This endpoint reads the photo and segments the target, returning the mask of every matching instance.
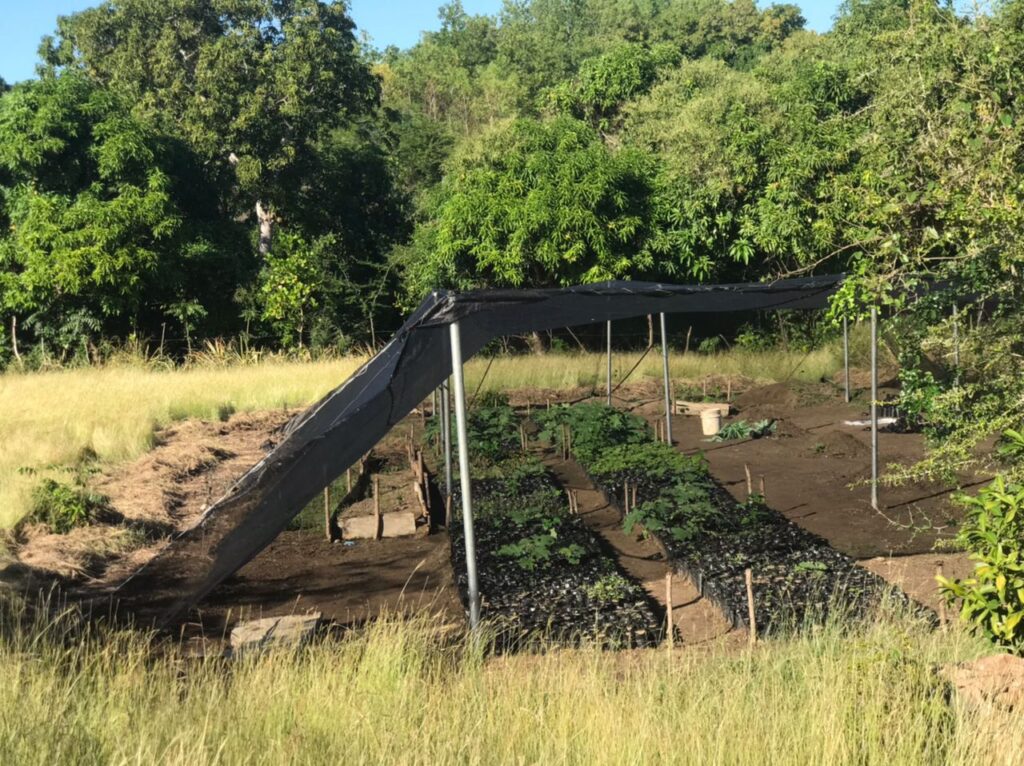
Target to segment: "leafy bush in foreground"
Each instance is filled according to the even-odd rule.
[[[1024,654],[1024,515],[1024,485],[1007,482],[998,476],[992,483],[981,490],[976,497],[960,498],[967,508],[967,516],[958,538],[976,563],[974,576],[960,580],[939,577],[940,587],[947,601],[961,601],[960,614],[962,619],[994,643],[1018,654]]]

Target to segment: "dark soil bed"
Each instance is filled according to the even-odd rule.
[[[767,506],[739,503],[709,478],[712,499],[720,512],[719,522],[691,541],[680,541],[665,533],[655,533],[678,569],[699,584],[702,595],[712,600],[737,627],[748,623],[745,570],[752,571],[756,623],[760,633],[821,622],[830,618],[859,619],[871,614],[886,597],[908,605],[913,604],[905,595],[893,589],[885,580],[861,567],[851,558],[835,550],[825,540],[802,528]],[[601,487],[617,505],[616,494],[612,487]]]
[[[617,648],[647,647],[659,644],[664,623],[657,608],[640,586],[633,582],[579,517],[561,513],[552,532],[532,525],[516,526],[508,522],[509,516],[532,492],[558,489],[550,475],[506,482],[499,479],[474,480],[473,493],[477,563],[483,618],[497,628],[499,647],[505,650],[519,648],[541,638],[561,644],[576,645],[590,641]],[[579,559],[570,561],[557,554],[531,569],[523,567],[514,557],[502,553],[503,548],[547,533],[557,538],[557,550],[574,546]],[[468,603],[464,539],[460,518],[454,518],[451,526],[452,564],[464,603]],[[458,491],[453,492],[453,507],[458,507]]]

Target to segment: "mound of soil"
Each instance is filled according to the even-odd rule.
[[[972,704],[981,706],[993,704],[1009,711],[1018,711],[1024,709],[1024,659],[1008,655],[995,655],[956,665],[942,667],[940,672],[955,688],[960,696]]]
[[[739,410],[746,415],[748,409],[757,408],[763,410],[767,408],[777,408],[783,410],[792,410],[798,406],[799,400],[797,393],[789,386],[783,383],[777,383],[748,390],[736,398],[734,403]]]
[[[824,433],[819,436],[812,448],[813,453],[835,458],[860,458],[870,454],[870,449],[866,444],[848,432],[832,430]]]

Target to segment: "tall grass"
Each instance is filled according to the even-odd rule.
[[[90,449],[106,462],[132,459],[152,447],[154,430],[175,420],[193,417],[215,419],[231,412],[307,406],[346,379],[365,359],[354,357],[324,361],[304,362],[273,360],[254,365],[228,366],[214,364],[175,369],[126,364],[105,367],[0,375],[0,528],[10,527],[27,512],[31,490],[43,475],[56,475],[55,467],[72,464],[83,449]],[[555,389],[597,385],[604,379],[605,359],[600,353],[497,357],[488,372],[488,359],[473,359],[467,366],[467,386],[474,391],[483,379],[481,390],[533,387]],[[709,375],[736,375],[758,380],[815,379],[834,370],[838,361],[833,348],[809,354],[736,351],[712,356],[672,354],[671,367],[674,378],[697,380]],[[651,352],[629,380],[660,379],[660,357]],[[615,354],[616,381],[631,368],[641,354]]]
[[[152,656],[142,635],[94,633],[61,637],[61,624],[23,631],[6,624],[0,632],[0,764],[302,764],[306,763],[497,764],[817,764],[1019,764],[1023,745],[996,710],[976,710],[947,701],[947,690],[932,670],[935,663],[976,656],[980,646],[958,634],[934,634],[906,618],[892,617],[851,633],[831,627],[795,638],[767,641],[752,652],[698,647],[672,653],[659,650],[620,654],[585,648],[487,660],[463,643],[441,647],[428,619],[409,622],[383,620],[341,642],[323,642],[304,650],[247,658],[231,665]]]

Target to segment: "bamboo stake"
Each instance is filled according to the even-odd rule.
[[[380,502],[379,481],[379,476],[373,475],[373,489],[374,511],[376,519],[376,525],[375,540],[380,540],[383,534],[382,523],[382,518]]]
[[[945,599],[940,597],[938,612],[938,616],[941,629],[944,633],[947,629],[947,619]],[[943,578],[943,567],[942,563],[938,563],[936,571],[936,578]]]
[[[760,489],[760,493],[762,500],[766,501],[766,482],[765,475],[760,475],[760,479],[759,483]]]
[[[673,606],[673,574],[670,568],[666,573],[666,606],[667,624],[666,628],[667,640],[667,648],[671,651],[674,647],[674,629]]]
[[[727,402],[731,404],[732,394],[732,381],[730,376],[727,380]]]
[[[323,491],[324,499],[325,533],[326,538],[329,542],[332,541],[331,518],[331,488],[329,484]]]
[[[749,499],[753,492],[752,476],[748,465],[744,463],[744,468],[746,477],[747,491],[747,498]]]
[[[757,641],[757,631],[753,589],[752,569],[745,569],[745,578],[748,612],[749,634],[749,643],[752,647]]]
[[[346,493],[350,494],[352,490],[351,467],[346,469]]]

